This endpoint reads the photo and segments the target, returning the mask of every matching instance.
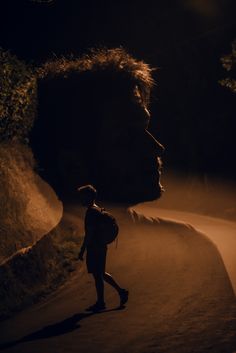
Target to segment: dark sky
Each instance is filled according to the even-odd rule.
[[[87,48],[100,45],[111,47],[122,45],[133,55],[160,69],[155,72],[155,78],[158,83],[153,93],[151,132],[167,147],[164,160],[167,165],[178,169],[229,176],[235,179],[236,173],[235,152],[236,148],[235,135],[235,106],[236,96],[218,85],[217,81],[227,75],[220,63],[220,56],[231,51],[230,43],[236,36],[236,9],[235,1],[227,0],[219,0],[133,1],[102,1],[56,0],[48,4],[20,0],[14,1],[1,1],[1,40],[0,45],[5,49],[9,49],[20,58],[36,65],[55,54],[83,53]]]

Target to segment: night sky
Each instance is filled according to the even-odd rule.
[[[218,81],[228,75],[220,63],[220,56],[231,52],[231,43],[236,36],[236,1],[222,0],[135,1],[97,1],[55,0],[48,4],[31,1],[1,1],[0,46],[9,50],[19,58],[33,65],[38,65],[54,55],[79,54],[94,46],[106,46],[111,47],[122,46],[132,55],[147,62],[153,67],[158,67],[154,74],[157,84],[154,88],[151,107],[152,119],[150,130],[166,148],[164,159],[165,167],[190,172],[229,177],[235,180],[236,174],[235,152],[236,148],[235,131],[236,126],[235,117],[236,95],[219,85]]]

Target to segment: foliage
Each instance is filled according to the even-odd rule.
[[[236,65],[236,39],[235,39],[232,44],[232,52],[229,54],[225,55],[221,58],[221,62],[224,69],[229,72],[231,73],[231,77],[228,77],[221,80],[218,82],[224,87],[229,88],[232,92],[236,93],[236,79],[233,77],[235,77]]]
[[[27,134],[32,126],[35,115],[36,107],[36,79],[32,69],[9,52],[0,48],[0,125],[0,141],[15,140],[23,142],[27,142]]]

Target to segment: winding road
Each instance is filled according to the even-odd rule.
[[[121,214],[117,214],[121,228],[118,246],[110,245],[107,268],[122,285],[130,289],[130,299],[125,308],[118,308],[118,294],[107,285],[105,289],[107,310],[98,314],[87,313],[84,309],[95,301],[95,291],[92,278],[88,275],[84,263],[79,263],[77,269],[65,285],[44,300],[12,318],[1,323],[0,327],[2,351],[18,353],[104,353],[159,353],[226,352],[233,353],[236,349],[236,312],[235,297],[232,286],[235,291],[235,237],[236,223],[189,213],[154,208],[142,204],[136,206],[131,214],[132,222]]]
[[[146,216],[157,217],[162,217],[174,221],[178,221],[190,224],[197,230],[206,234],[209,239],[216,245],[221,255],[232,284],[236,296],[236,222],[232,222],[227,220],[206,216],[199,214],[187,212],[156,208],[156,207],[150,205],[142,204],[135,207],[136,210],[143,212]]]

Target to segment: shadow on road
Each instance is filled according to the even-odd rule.
[[[87,318],[93,315],[101,314],[113,311],[123,310],[126,306],[119,306],[112,309],[105,310],[98,312],[84,312],[78,313],[60,322],[50,325],[46,326],[39,330],[23,337],[20,339],[0,344],[0,350],[2,350],[13,347],[21,343],[37,340],[51,338],[49,337],[59,336],[76,330],[82,326],[78,323],[82,320]]]

